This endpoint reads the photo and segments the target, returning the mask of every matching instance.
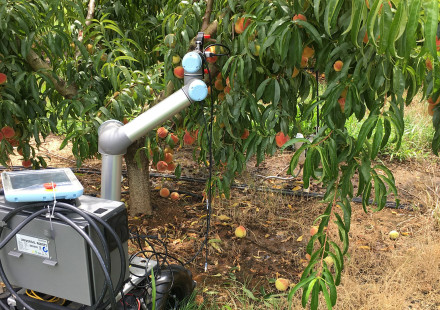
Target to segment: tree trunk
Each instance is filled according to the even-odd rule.
[[[125,160],[127,168],[129,187],[129,211],[130,215],[134,216],[140,213],[148,215],[152,215],[151,194],[151,189],[149,173],[149,162],[145,153],[144,150],[140,150],[137,155],[138,159],[136,161],[136,154],[138,150],[144,146],[142,138],[134,143],[129,147],[125,156]]]

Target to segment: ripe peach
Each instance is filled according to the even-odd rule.
[[[186,129],[185,132],[183,139],[184,141],[185,146],[186,145],[191,145],[195,142],[196,138],[193,134],[189,133]]]
[[[301,68],[305,68],[306,67],[308,62],[308,58],[303,56],[302,57],[300,65]]]
[[[425,64],[426,62],[426,68],[430,71],[434,70],[433,69],[432,60],[431,62],[430,58],[427,58]]]
[[[224,90],[224,86],[221,79],[219,79],[215,81],[214,86],[218,91],[220,91]]]
[[[340,106],[342,112],[344,113],[345,107],[345,103],[346,99],[342,97],[341,96],[338,100],[338,102]]]
[[[174,162],[172,162],[168,163],[168,165],[167,170],[171,172],[174,172],[176,168],[176,166]]]
[[[295,78],[300,72],[295,66],[292,74],[292,78]]]
[[[168,189],[164,187],[165,188],[161,188],[159,193],[161,197],[166,198],[170,195],[170,193],[169,189]]]
[[[245,140],[246,139],[249,137],[249,131],[248,129],[244,129],[242,136],[241,134],[241,139]]]
[[[342,70],[343,64],[343,62],[339,60],[335,62],[333,68],[334,66],[334,70],[338,72]]]
[[[311,257],[311,255],[307,253],[305,256],[306,260],[310,261]]]
[[[298,20],[307,21],[307,18],[302,14],[298,14],[294,15],[292,19],[293,21]]]
[[[236,33],[239,34],[243,33],[246,28],[248,27],[251,22],[252,21],[248,18],[245,19],[244,17],[240,18],[235,22],[234,28]]]
[[[179,138],[174,134],[171,134],[170,136],[174,143],[175,144],[177,144],[179,142]]]
[[[277,290],[281,291],[285,291],[289,288],[290,282],[288,279],[280,278],[279,278],[275,281],[275,285],[277,289]]]
[[[312,47],[307,46],[305,47],[304,47],[302,56],[308,58],[313,57],[313,56],[315,52],[314,48]]]
[[[26,168],[31,167],[32,163],[32,161],[30,160],[23,160],[22,162],[22,166]]]
[[[282,132],[278,132],[275,137],[276,143],[278,147],[281,147],[290,139],[288,135],[286,135]]]
[[[363,39],[363,43],[367,44],[369,40],[368,37],[368,33],[366,30],[366,32]]]
[[[212,57],[207,57],[206,60],[208,63],[215,63],[217,61],[218,57],[219,56],[210,56]],[[216,53],[215,48],[216,47],[212,46],[210,47],[205,51],[210,52],[215,54]]]
[[[179,199],[180,197],[179,193],[175,192],[172,192],[170,196],[171,200],[175,201]]]
[[[246,231],[245,227],[242,226],[238,226],[235,231],[235,236],[239,238],[244,238],[246,235]]]
[[[229,94],[231,90],[231,87],[230,86],[226,86],[224,89],[224,93],[225,93]]]
[[[168,130],[166,128],[162,127],[161,127],[157,129],[157,133],[158,137],[163,139],[167,137],[168,133]]]
[[[164,161],[168,164],[172,162],[173,160],[173,154],[169,153],[165,153],[164,157]]]
[[[216,77],[217,80],[221,80],[222,78],[222,74],[223,73],[219,72]]]
[[[225,94],[226,93],[222,92],[218,94],[218,100],[220,101],[224,101],[225,99]]]
[[[317,226],[312,226],[310,229],[310,235],[313,236],[318,232],[319,227]]]
[[[6,74],[2,73],[0,73],[0,85],[4,84],[5,82],[6,84],[7,78]]]
[[[184,70],[182,66],[179,66],[175,67],[173,71],[176,78],[177,77],[179,79],[183,79],[184,77]]]
[[[157,164],[157,171],[162,172],[166,171],[168,166],[166,162],[164,161],[159,161]]]
[[[1,129],[1,133],[3,134],[4,138],[9,139],[15,136],[15,132],[13,128],[9,126],[6,126]]]

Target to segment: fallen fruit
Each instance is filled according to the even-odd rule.
[[[275,284],[276,288],[280,291],[285,291],[289,288],[290,282],[288,279],[282,278],[278,278],[275,282]]]
[[[319,228],[318,226],[312,226],[310,230],[310,235],[313,236],[318,232]]]
[[[235,236],[239,238],[244,238],[246,235],[246,229],[242,226],[238,226],[235,231]]]
[[[276,143],[278,147],[282,147],[288,140],[290,140],[289,136],[284,134],[283,132],[278,132],[275,137]]]
[[[157,129],[157,133],[158,137],[163,139],[167,137],[168,133],[168,130],[166,128],[162,127],[161,127]]]
[[[335,62],[333,68],[334,66],[334,70],[338,72],[342,70],[343,64],[343,62],[339,60]]]
[[[394,230],[393,230],[391,231],[390,231],[389,235],[390,239],[395,240],[399,237],[399,232],[398,232]]]
[[[161,188],[159,193],[161,197],[166,198],[170,195],[170,193],[169,189],[165,188]]]
[[[179,199],[180,197],[179,193],[175,192],[172,192],[170,196],[171,200],[175,201]]]
[[[174,68],[173,72],[175,76],[176,77],[180,79],[183,79],[184,77],[184,68],[181,66],[176,66],[178,67]]]

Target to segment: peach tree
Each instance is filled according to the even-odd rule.
[[[398,197],[393,176],[389,169],[375,161],[379,151],[392,142],[398,149],[404,130],[404,109],[420,91],[429,100],[435,129],[433,150],[437,155],[440,144],[440,113],[437,106],[440,89],[437,31],[439,5],[436,1],[310,0],[286,1],[278,0],[168,1],[154,0],[52,1],[48,0],[22,1],[1,0],[0,6],[0,126],[7,136],[2,132],[0,160],[4,166],[12,153],[21,152],[24,161],[31,159],[34,166],[45,165],[44,158],[35,158],[35,149],[50,132],[66,134],[65,144],[71,143],[79,164],[86,158],[97,156],[97,128],[106,119],[128,120],[182,86],[180,59],[191,48],[198,30],[212,35],[211,43],[223,44],[231,49],[229,57],[212,57],[207,59],[210,75],[207,79],[215,100],[192,106],[163,125],[182,139],[161,141],[154,132],[128,150],[126,158],[132,195],[144,197],[149,185],[142,181],[148,174],[149,159],[155,164],[165,157],[164,149],[177,143],[198,144],[193,153],[201,162],[206,163],[209,147],[206,120],[212,117],[213,156],[216,168],[212,185],[227,195],[232,181],[244,170],[248,161],[254,157],[259,164],[268,156],[297,142],[304,143],[292,157],[288,172],[293,172],[303,151],[307,150],[303,175],[305,189],[312,180],[324,183],[326,210],[317,220],[320,229],[308,242],[307,251],[311,258],[298,283],[289,294],[290,301],[298,289],[302,289],[302,304],[317,309],[321,294],[328,308],[334,307],[349,240],[352,198],[356,195],[362,196],[365,211],[382,209],[390,193]],[[297,133],[306,131],[305,124],[315,121],[315,110],[320,106],[320,128],[310,139],[295,139]],[[353,136],[344,125],[351,116],[363,124],[358,135]],[[325,75],[325,90],[316,96],[315,71]],[[228,49],[213,46],[214,53],[224,54]],[[352,180],[356,173],[359,177],[356,192]],[[340,239],[330,240],[331,231],[336,231]]]

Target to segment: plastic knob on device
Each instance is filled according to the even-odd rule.
[[[208,93],[208,89],[205,83],[201,80],[195,80],[190,83],[188,90],[188,93],[190,97],[193,101],[199,101],[203,100],[207,97]]]
[[[195,73],[199,71],[201,69],[202,65],[202,60],[198,53],[194,52],[189,52],[184,56],[182,61],[182,65],[185,71],[189,73]]]

